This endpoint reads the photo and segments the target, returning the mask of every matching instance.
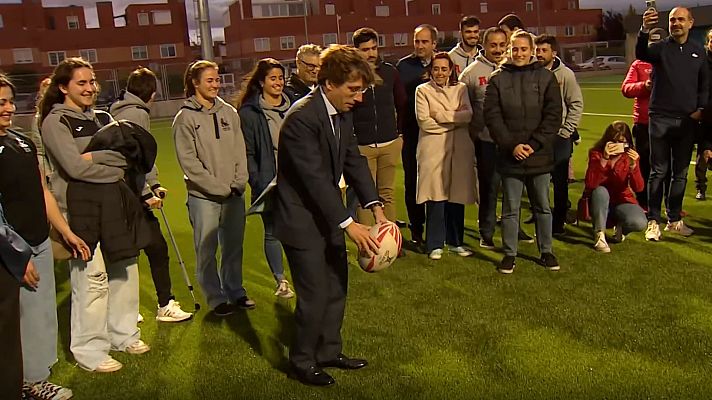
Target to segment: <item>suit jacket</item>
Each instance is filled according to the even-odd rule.
[[[378,200],[378,195],[365,158],[360,155],[356,138],[353,132],[352,112],[342,113],[339,145],[332,129],[326,105],[318,87],[307,96],[293,105],[286,117],[280,132],[278,156],[278,170],[274,212],[276,237],[285,244],[297,248],[310,248],[323,241],[330,245],[344,246],[343,230],[338,226],[351,216],[345,207],[339,184],[342,173],[347,184],[354,188],[363,206]]]

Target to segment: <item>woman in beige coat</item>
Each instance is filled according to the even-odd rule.
[[[469,135],[468,126],[472,117],[472,111],[466,85],[458,82],[453,67],[453,63],[448,54],[443,52],[435,55],[430,66],[430,81],[417,87],[416,92],[416,115],[420,129],[417,153],[418,170],[417,187],[417,204],[426,203],[426,247],[431,259],[438,260],[442,257],[443,245],[447,244],[452,252],[464,257],[471,255],[471,251],[463,247],[464,231],[464,214],[465,204],[476,203],[476,179],[474,171],[475,156],[474,147]]]

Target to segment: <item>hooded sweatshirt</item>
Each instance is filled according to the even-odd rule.
[[[557,56],[554,60],[551,70],[557,79],[561,93],[563,110],[562,117],[562,126],[558,133],[559,136],[566,139],[570,138],[578,127],[584,109],[583,96],[580,87],[572,70],[562,63]]]
[[[483,108],[485,98],[485,94],[489,81],[490,76],[498,67],[498,65],[488,60],[483,54],[479,54],[475,59],[474,63],[470,64],[462,73],[459,77],[460,81],[466,84],[473,110],[473,115],[470,126],[470,136],[475,142],[475,139],[487,142],[493,142],[492,138],[485,124]]]
[[[126,91],[122,91],[117,101],[112,104],[109,111],[113,118],[117,120],[124,119],[136,123],[150,133],[150,109],[146,103],[136,95]],[[145,184],[139,183],[139,187],[143,187],[141,195],[143,200],[150,198],[154,193],[151,191],[161,186],[158,177],[158,171],[155,164],[149,173],[145,175]]]
[[[480,52],[480,47],[478,45],[474,55],[470,55],[462,46],[462,42],[458,42],[456,46],[448,52],[448,53],[455,65],[456,74],[460,75],[469,65],[473,63]]]
[[[244,192],[248,178],[245,144],[238,115],[235,109],[218,97],[212,108],[208,109],[200,104],[194,95],[186,100],[173,121],[173,132],[177,158],[183,171],[189,195],[214,201],[221,201],[234,193],[240,196]]]
[[[67,212],[66,199],[67,181],[71,179],[91,183],[114,183],[123,178],[126,162],[123,156],[116,152],[108,150],[92,152],[92,161],[85,160],[81,156],[94,135],[102,125],[97,114],[104,114],[101,119],[112,120],[106,112],[90,109],[82,112],[69,107],[63,104],[55,104],[51,111],[42,123],[41,132],[46,151],[52,163],[54,169],[50,176],[50,184],[51,190],[62,211]],[[67,127],[67,123],[75,128]]]

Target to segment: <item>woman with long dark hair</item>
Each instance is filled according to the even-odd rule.
[[[283,91],[285,82],[284,77],[285,69],[276,59],[267,58],[259,61],[250,73],[245,76],[242,90],[236,101],[236,106],[239,110],[246,147],[248,168],[253,203],[276,177],[279,134],[285,115],[291,105],[289,98]],[[284,274],[281,242],[273,236],[274,221],[271,206],[271,194],[268,194],[261,216],[264,228],[264,252],[269,266],[277,285],[275,295],[284,298],[290,298],[294,295]]]
[[[466,84],[457,81],[453,61],[446,52],[434,54],[429,71],[430,81],[416,87],[416,97],[415,112],[420,130],[417,151],[418,174],[417,179],[417,204],[426,204],[426,247],[430,259],[437,260],[442,259],[443,247],[447,243],[451,252],[464,257],[470,256],[472,252],[463,246],[464,232],[465,204],[476,203],[476,179],[474,170],[475,160],[474,145],[469,136],[468,126],[472,117],[472,110]]]
[[[630,128],[625,122],[615,121],[607,127],[603,135],[591,149],[589,153],[589,160],[585,180],[585,190],[584,195],[589,197],[590,203],[589,207],[593,223],[594,239],[594,247],[597,251],[608,253],[610,249],[605,236],[606,227],[609,220],[615,225],[614,238],[615,242],[621,242],[628,233],[638,231],[645,231],[647,224],[647,219],[644,211],[638,204],[635,194],[645,189],[645,183],[642,176],[640,166],[640,157],[635,148]]]
[[[111,151],[83,152],[99,128],[112,120],[109,114],[93,109],[98,90],[92,65],[79,58],[69,58],[61,62],[55,69],[50,84],[41,100],[40,107],[42,139],[54,170],[50,177],[51,189],[62,211],[67,214],[67,189],[69,181],[111,184],[123,179],[126,162],[121,154]],[[139,288],[138,267],[135,257],[111,263],[103,257],[99,243],[91,261],[70,260],[69,264],[72,293],[70,349],[80,367],[94,372],[115,372],[123,366],[108,354],[111,349],[133,354],[143,354],[151,349],[141,340],[137,322]]]
[[[509,45],[509,60],[492,74],[486,92],[484,107],[485,122],[498,148],[498,169],[502,176],[503,201],[502,222],[502,238],[505,255],[498,268],[499,272],[507,274],[513,272],[518,249],[519,218],[522,192],[526,185],[535,219],[537,241],[541,257],[540,262],[546,268],[553,271],[559,270],[559,263],[552,251],[552,217],[549,199],[550,173],[554,167],[553,142],[561,126],[562,114],[562,102],[559,86],[553,73],[539,64],[534,56],[534,40],[530,33],[520,30],[512,35]]]
[[[236,307],[250,309],[255,308],[255,302],[247,297],[242,278],[243,245],[245,222],[244,193],[248,178],[246,151],[239,117],[235,109],[219,97],[220,81],[217,64],[203,59],[190,64],[185,72],[184,83],[185,93],[187,98],[173,122],[173,132],[177,157],[184,174],[188,193],[187,205],[193,233],[196,256],[196,276],[210,307],[218,317],[234,313]],[[221,250],[220,272],[216,258],[218,243]]]

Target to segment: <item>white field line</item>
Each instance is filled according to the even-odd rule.
[[[586,116],[606,117],[628,118],[632,118],[632,115],[616,114],[596,113],[590,113],[584,112],[583,115]]]

